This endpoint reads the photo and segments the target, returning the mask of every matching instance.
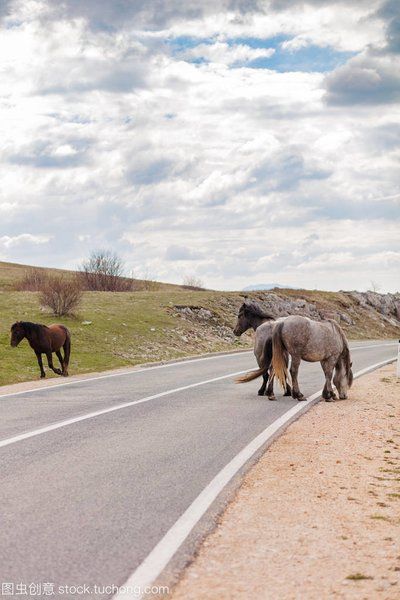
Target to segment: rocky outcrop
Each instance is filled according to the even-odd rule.
[[[400,333],[400,294],[381,294],[374,292],[361,292],[353,291],[329,292],[301,290],[260,291],[248,294],[248,298],[260,304],[266,312],[277,318],[282,316],[297,315],[306,316],[316,320],[324,320],[331,319],[340,324],[349,336],[355,338],[398,337]],[[226,342],[235,340],[232,331],[236,320],[238,309],[244,298],[243,294],[227,294],[221,293],[199,305],[176,305],[171,308],[174,314],[190,324],[192,334],[206,336]]]

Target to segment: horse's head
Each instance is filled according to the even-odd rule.
[[[249,310],[248,305],[245,301],[239,309],[237,321],[235,327],[233,331],[234,335],[239,337],[241,335],[251,327],[251,323],[249,319]]]
[[[244,302],[240,308],[236,325],[233,331],[236,336],[239,336],[250,328],[256,329],[262,323],[267,320],[274,320],[273,316],[264,312],[262,308],[256,302]]]
[[[352,385],[353,381],[352,362],[348,360],[341,358],[338,363],[336,367],[333,382],[337,389],[339,394],[339,399],[347,399],[347,395],[348,391]]]
[[[21,322],[15,322],[11,327],[11,337],[10,344],[12,347],[16,347],[22,340],[25,336],[26,334],[24,326]]]

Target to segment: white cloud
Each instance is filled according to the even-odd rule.
[[[237,44],[233,46],[225,42],[217,42],[210,44],[200,44],[189,50],[184,53],[185,59],[203,59],[215,63],[219,63],[229,65],[236,63],[246,63],[261,58],[269,58],[275,53],[275,49],[271,48],[252,48],[244,44]]]
[[[95,247],[110,247],[124,256],[129,269],[147,271],[159,279],[181,282],[183,266],[215,288],[240,288],[259,280],[323,288],[366,287],[372,276],[389,290],[396,285],[398,234],[395,224],[399,190],[398,163],[399,145],[396,127],[400,111],[391,90],[396,83],[393,53],[386,48],[385,20],[376,10],[380,3],[359,2],[356,7],[333,3],[279,3],[260,12],[256,2],[164,3],[158,17],[152,2],[127,3],[124,19],[114,3],[97,2],[73,3],[17,2],[0,39],[0,117],[3,123],[0,149],[1,252],[10,260],[74,267]],[[296,57],[316,44],[321,52],[355,51],[360,53],[328,75],[296,63]],[[285,70],[248,68],[255,59],[269,57],[273,65],[289,56],[292,67]],[[270,47],[257,47],[257,40],[279,35],[287,42]],[[370,100],[379,97],[386,102],[384,110],[377,110]],[[360,69],[369,77],[355,77]],[[364,99],[355,105],[355,94]]]
[[[51,236],[35,235],[28,234],[24,233],[13,237],[8,236],[4,236],[0,237],[0,245],[7,249],[13,248],[13,247],[21,245],[38,244],[45,244],[51,240]]]

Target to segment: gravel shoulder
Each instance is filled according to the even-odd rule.
[[[206,539],[193,563],[188,567],[170,596],[172,600],[237,599],[263,598],[269,600],[338,598],[394,600],[400,598],[400,385],[393,363],[356,381],[348,400],[334,403],[320,403],[293,425],[272,445],[246,477],[235,498],[222,516],[214,532]]]

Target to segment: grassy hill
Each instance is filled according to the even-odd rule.
[[[85,373],[153,361],[165,360],[207,352],[231,350],[252,347],[252,336],[248,333],[238,340],[232,333],[238,308],[243,301],[243,292],[196,291],[166,284],[154,291],[118,292],[85,292],[78,313],[73,317],[56,318],[39,307],[38,293],[12,291],[16,281],[23,276],[26,266],[0,263],[0,385],[39,378],[39,373],[35,356],[25,339],[17,349],[9,346],[10,325],[17,320],[26,320],[48,324],[62,321],[72,332],[72,348],[70,374]],[[329,292],[277,289],[279,290],[254,292],[246,294],[277,316],[287,314],[303,314],[316,318],[336,318],[349,337],[355,339],[400,337],[400,322],[397,318],[396,307],[398,302],[400,320],[400,296],[374,294],[370,295],[347,292]]]
[[[62,275],[68,277],[73,277],[76,273],[75,271],[62,269],[41,267],[34,267],[16,263],[0,262],[0,291],[7,290],[14,290],[18,287],[18,283],[22,281],[25,275],[34,269],[36,271],[41,272],[47,275]],[[145,290],[149,288],[160,290],[180,289],[184,289],[184,286],[160,282],[148,281],[134,278],[132,279],[134,290]]]

